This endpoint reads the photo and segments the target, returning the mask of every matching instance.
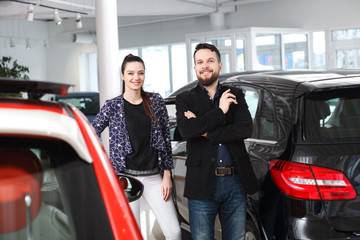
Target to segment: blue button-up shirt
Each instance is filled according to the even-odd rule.
[[[217,159],[216,157],[217,163],[217,167],[231,167],[232,165],[232,160],[229,152],[225,144],[223,144],[219,143],[217,151]],[[219,107],[220,93],[219,93],[221,86],[222,85],[218,84],[217,90],[215,94],[213,99],[209,96],[208,91],[200,84],[199,83],[200,86],[209,97],[209,98],[212,103],[213,108],[215,108]]]

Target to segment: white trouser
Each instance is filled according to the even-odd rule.
[[[154,214],[157,220],[166,239],[167,240],[181,240],[181,231],[176,212],[174,204],[171,197],[165,203],[161,190],[161,186],[162,178],[160,174],[145,176],[132,176],[140,181],[144,185],[144,189],[142,197],[146,200],[150,208]],[[131,208],[139,227],[140,225],[140,199],[130,203]]]

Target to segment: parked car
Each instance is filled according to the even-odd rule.
[[[253,121],[253,132],[251,138],[244,140],[261,190],[257,193],[248,197],[247,226],[246,239],[360,239],[360,76],[359,71],[335,70],[333,71],[281,71],[232,76],[221,80],[222,84],[239,88],[243,90]],[[165,100],[171,116],[171,131],[173,143],[175,194],[174,198],[182,224],[183,229],[190,231],[188,220],[187,199],[183,197],[184,180],[186,172],[186,140],[182,138],[176,127],[175,106],[175,93]],[[221,228],[218,220],[215,227],[217,239],[221,239]],[[187,85],[182,89],[178,90],[176,94],[189,89]]]
[[[97,92],[72,92],[65,95],[67,96],[61,95],[55,95],[55,101],[62,102],[70,103],[71,104],[78,108],[88,119],[90,123],[91,123],[100,109],[99,97],[99,93]]]
[[[97,136],[83,114],[72,104],[38,100],[44,93],[59,94],[67,95],[68,85],[62,84],[25,80],[5,79],[0,79],[0,92],[10,93],[23,91],[27,93],[29,99],[4,97],[0,97],[0,239],[79,239],[143,239],[127,201],[137,200],[142,194],[142,184],[133,178],[116,175],[108,157]]]

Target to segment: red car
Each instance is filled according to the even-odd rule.
[[[76,108],[70,104],[44,101],[40,100],[41,96],[46,93],[66,95],[69,85],[36,81],[5,79],[0,79],[0,92],[4,93],[25,92],[29,98],[0,97],[0,239],[44,239],[48,240],[67,239],[142,239],[141,233],[132,214],[128,202],[139,198],[142,193],[142,185],[134,179],[116,175],[105,151],[85,116]]]

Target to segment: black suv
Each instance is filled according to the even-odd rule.
[[[221,84],[237,87],[243,90],[253,121],[253,132],[251,138],[244,140],[261,190],[257,193],[248,197],[247,239],[360,239],[360,76],[359,71],[285,71],[236,75],[221,80]],[[176,119],[172,117],[173,154],[175,165],[174,175],[176,192],[175,202],[178,209],[183,228],[189,230],[188,226],[187,199],[183,197],[183,188],[186,169],[186,143],[176,129]],[[188,89],[188,85],[166,99],[170,117],[174,115],[175,95]],[[216,238],[221,239],[221,227],[216,222]]]
[[[54,100],[61,103],[69,103],[73,105],[81,111],[87,118],[90,123],[91,123],[100,109],[99,97],[99,93],[97,92],[72,92],[65,95],[67,96],[56,95]]]

